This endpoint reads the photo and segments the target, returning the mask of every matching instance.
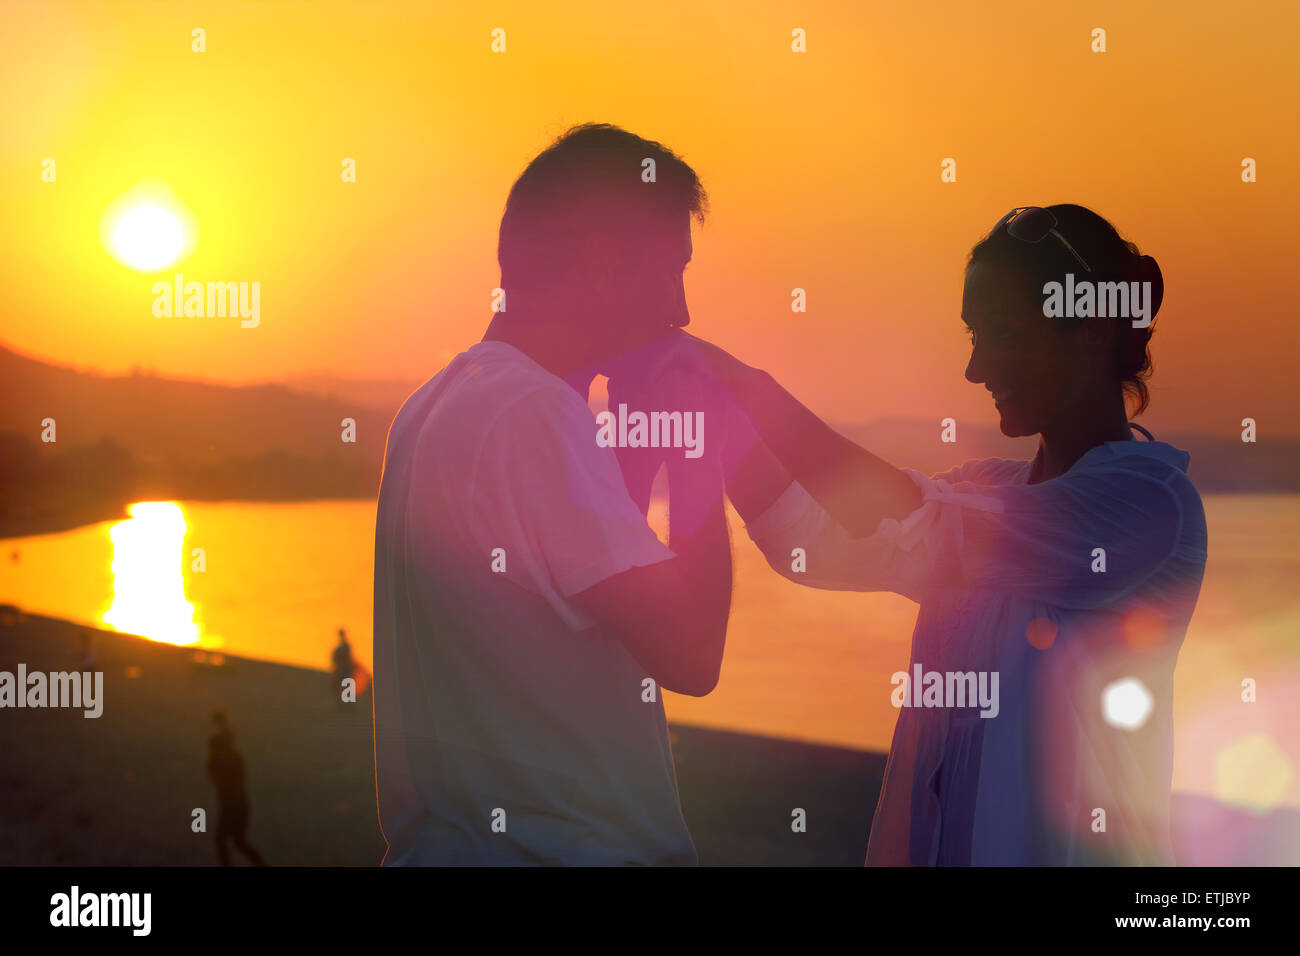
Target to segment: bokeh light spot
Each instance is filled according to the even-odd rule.
[[[1040,650],[1046,650],[1053,645],[1058,634],[1058,624],[1047,617],[1038,617],[1031,620],[1026,627],[1026,637],[1030,645]]]
[[[1269,810],[1279,805],[1295,774],[1295,770],[1285,754],[1269,735],[1253,734],[1220,749],[1215,757],[1214,772],[1214,794],[1219,800],[1244,806],[1259,811]]]
[[[1128,730],[1135,730],[1141,728],[1149,718],[1154,708],[1154,697],[1142,681],[1133,677],[1126,677],[1108,684],[1102,691],[1102,714],[1107,723],[1113,726]]]

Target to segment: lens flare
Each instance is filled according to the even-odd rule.
[[[1134,677],[1127,677],[1107,685],[1102,692],[1102,714],[1107,723],[1112,726],[1128,730],[1135,730],[1141,728],[1149,718],[1154,708],[1154,697],[1142,681]]]
[[[1272,810],[1281,804],[1289,786],[1295,777],[1295,770],[1285,753],[1268,734],[1256,733],[1235,741],[1219,750],[1215,756],[1214,773],[1214,791],[1217,798],[1222,801],[1248,807],[1259,812]]]
[[[1058,624],[1049,618],[1038,617],[1031,620],[1026,627],[1026,638],[1029,644],[1039,650],[1045,650],[1051,648],[1055,641],[1059,631]]]

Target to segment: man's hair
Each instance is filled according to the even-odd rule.
[[[668,148],[609,124],[588,123],[571,127],[529,163],[511,189],[500,225],[498,252],[503,288],[535,286],[565,275],[576,257],[579,242],[585,235],[598,237],[602,247],[631,254],[650,228],[668,226],[687,212],[703,223],[709,200],[694,170]],[[643,181],[644,160],[654,160],[654,182]]]

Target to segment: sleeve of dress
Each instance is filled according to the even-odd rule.
[[[1181,537],[1184,518],[1181,500],[1167,482],[1182,473],[1168,469],[1166,478],[1135,465],[1109,464],[1103,467],[1081,469],[1042,484],[980,487],[962,483],[934,492],[947,522],[926,544],[941,551],[960,552],[960,565],[949,572],[957,586],[1020,593],[1060,607],[1081,609],[1098,608],[1124,600],[1158,572],[1173,555]],[[996,508],[952,511],[941,502],[970,493],[997,503]]]
[[[895,575],[898,535],[912,532],[927,520],[924,505],[903,521],[884,521],[873,536],[855,539],[825,511],[798,482],[792,482],[783,494],[760,516],[746,525],[746,531],[774,570],[795,583],[824,590],[880,591],[897,590],[903,594]],[[929,480],[915,473],[908,472],[913,479]]]
[[[800,584],[834,590],[893,591],[919,601],[926,590],[945,587],[1013,592],[1062,607],[1093,609],[1122,599],[1155,573],[1174,551],[1182,526],[1181,506],[1176,495],[1158,478],[1144,472],[1115,466],[1073,472],[1039,485],[979,485],[905,470],[922,491],[923,505],[903,519],[885,519],[870,537],[853,539],[796,483],[746,529],[776,572]],[[803,548],[807,570],[801,571],[791,552]]]

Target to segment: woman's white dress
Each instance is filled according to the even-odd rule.
[[[895,591],[920,603],[906,682],[879,690],[901,700],[925,699],[911,685],[916,666],[939,675],[940,689],[997,674],[997,707],[957,706],[937,692],[929,700],[941,706],[901,706],[869,841],[867,865],[996,865],[1173,864],[1168,810],[1173,750],[1172,699],[1174,665],[1199,592],[1206,559],[1206,526],[1201,500],[1186,472],[1189,456],[1164,442],[1110,441],[1089,451],[1062,477],[1027,485],[1032,462],[999,459],[973,460],[933,477],[907,471],[923,492],[923,505],[903,520],[886,519],[871,537],[853,539],[796,483],[746,529],[774,569],[796,583],[832,590]],[[794,548],[805,550],[806,570],[792,570]]]

